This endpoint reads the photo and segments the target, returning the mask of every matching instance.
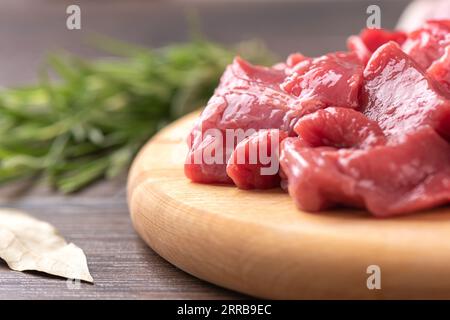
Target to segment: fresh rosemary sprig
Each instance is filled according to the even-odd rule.
[[[258,43],[245,43],[230,49],[201,39],[196,39],[192,42],[151,50],[108,41],[102,45],[122,57],[88,61],[69,55],[55,55],[50,58],[46,70],[38,85],[0,90],[0,183],[27,178],[37,182],[37,177],[43,178],[53,187],[65,193],[74,192],[101,177],[111,178],[125,170],[140,147],[155,133],[166,124],[186,113],[204,105],[213,92],[225,67],[237,53],[256,63],[268,64],[272,56]]]

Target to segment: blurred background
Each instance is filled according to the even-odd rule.
[[[190,11],[196,11],[199,17],[202,33],[212,40],[227,44],[249,39],[257,38],[263,40],[270,50],[278,54],[282,58],[291,52],[298,51],[308,55],[316,55],[345,48],[345,41],[349,34],[357,33],[365,26],[367,17],[366,10],[369,5],[376,4],[380,6],[382,27],[393,28],[409,0],[272,0],[147,0],[1,0],[0,5],[0,38],[2,42],[0,49],[0,86],[8,86],[33,82],[36,78],[36,71],[48,52],[63,49],[89,58],[100,54],[86,44],[86,38],[93,34],[102,34],[126,41],[157,48],[168,43],[187,40],[189,36],[187,17]],[[81,6],[82,30],[67,30],[66,25],[66,7],[72,3]]]

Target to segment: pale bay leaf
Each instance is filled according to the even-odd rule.
[[[93,279],[89,272],[86,257],[83,251],[78,247],[72,243],[68,243],[59,235],[57,230],[53,226],[46,222],[38,220],[21,211],[13,209],[0,209],[0,258],[4,260],[11,269],[18,271],[34,270],[70,279],[78,279],[93,283]]]

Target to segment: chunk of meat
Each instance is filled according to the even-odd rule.
[[[372,29],[366,28],[357,36],[350,36],[347,41],[347,46],[350,51],[354,52],[363,63],[365,65],[371,57],[372,53],[376,51],[379,47],[388,42],[393,41],[401,45],[406,39],[406,33],[399,31],[390,31],[383,29]]]
[[[402,49],[415,60],[422,69],[426,70],[433,62],[441,57],[444,53],[445,48],[450,44],[450,20],[431,20],[426,22],[423,27],[410,33],[402,46]]]
[[[310,58],[298,53],[289,56],[286,61],[269,68],[252,65],[238,57],[227,68],[216,91],[197,121],[188,138],[189,151],[185,166],[185,175],[195,182],[212,183],[234,183],[241,189],[270,188],[279,185],[287,189],[299,208],[310,211],[316,211],[340,205],[365,208],[378,218],[399,215],[450,203],[450,21],[429,21],[420,29],[408,34],[377,29],[365,29],[357,36],[350,37],[348,43],[351,52],[331,53],[318,58]]]
[[[226,164],[237,144],[244,138],[261,129],[280,129],[290,135],[295,135],[293,128],[298,119],[304,115],[329,106],[335,106],[356,108],[358,103],[358,95],[362,81],[362,65],[354,55],[337,53],[316,59],[307,59],[298,54],[288,59],[288,65],[294,67],[297,75],[287,78],[283,68],[269,68],[254,66],[239,58],[235,59],[225,72],[218,87],[194,126],[188,139],[189,151],[185,165],[185,175],[193,181],[207,183],[233,183],[226,171]],[[227,143],[226,135],[236,135],[233,143]],[[285,91],[280,87],[292,89],[298,96],[289,90]],[[305,62],[309,66],[298,67]],[[302,92],[297,92],[301,86]]]
[[[373,54],[364,71],[364,86],[361,94],[362,112],[371,119],[377,122],[387,135],[394,135],[416,130],[422,125],[430,125],[446,139],[450,139],[450,101],[440,86],[433,79],[429,78],[419,66],[393,42],[389,42],[381,47]]]
[[[376,122],[370,120],[362,114],[354,110],[343,108],[327,108],[304,117],[297,122],[294,130],[300,135],[296,138],[286,138],[286,143],[282,142],[281,155],[282,177],[288,181],[288,188],[291,195],[297,200],[300,208],[310,211],[317,211],[335,204],[328,197],[328,193],[334,199],[331,193],[336,190],[336,194],[343,197],[350,192],[345,190],[350,189],[353,182],[339,172],[336,168],[334,161],[338,154],[342,152],[341,148],[346,148],[350,150],[365,149],[375,146],[385,144],[386,140],[383,132]],[[363,206],[356,197],[345,198],[344,203],[349,203],[358,206]],[[329,189],[326,196],[322,196],[319,188]],[[285,180],[283,186],[287,185]],[[337,197],[334,201],[338,201]]]
[[[396,42],[400,45],[404,43],[407,37],[406,33],[402,31],[390,31],[383,29],[369,28],[365,28],[367,29],[362,30],[359,36],[369,51],[374,52],[381,46],[386,43],[392,41]]]
[[[338,148],[348,148],[353,147],[364,148],[385,143],[386,140],[383,132],[376,122],[369,120],[361,113],[351,109],[330,107],[305,116],[298,121],[294,128],[295,131],[299,136],[307,145],[312,147],[331,146]]]
[[[219,86],[196,122],[188,138],[189,151],[185,165],[185,175],[194,182],[213,183],[232,183],[226,172],[227,161],[238,143],[243,139],[258,130],[276,128],[294,136],[293,127],[297,120],[306,112],[300,108],[298,101],[279,88],[285,77],[284,70],[254,66],[237,57],[232,64],[228,66],[222,78]],[[225,141],[227,134],[233,138],[233,143]]]
[[[448,95],[450,95],[450,46],[447,46],[444,55],[438,60],[437,60],[428,68],[427,73],[430,77],[440,83],[447,92]]]
[[[359,208],[365,208],[377,217],[384,217],[403,214],[430,208],[447,203],[450,199],[450,145],[444,140],[428,125],[416,131],[394,138],[386,144],[364,149],[339,149],[327,146],[311,147],[300,138],[287,138],[282,142],[280,162],[284,175],[288,181],[288,190],[299,208],[308,211],[316,211],[343,205]]]
[[[227,169],[227,174],[240,189],[266,189],[276,187],[280,185],[279,166],[279,148],[280,142],[288,136],[286,132],[281,131],[277,129],[272,129],[268,130],[261,130],[240,142],[234,151],[228,162]]]
[[[304,59],[297,63],[293,69],[292,74],[285,79],[281,86],[287,93],[298,97],[302,108],[310,113],[331,106],[353,108],[358,108],[359,91],[362,83],[362,78],[363,66],[354,53],[342,53],[338,52],[313,59]]]

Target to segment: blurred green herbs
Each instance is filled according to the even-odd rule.
[[[39,83],[33,86],[0,90],[0,183],[22,179],[39,180],[43,179],[54,188],[65,193],[74,192],[100,178],[111,178],[126,170],[137,151],[150,137],[166,124],[188,112],[203,106],[212,94],[225,67],[237,53],[254,63],[265,64],[272,62],[272,56],[257,42],[242,43],[230,49],[201,39],[195,39],[191,42],[173,45],[154,50],[147,49],[103,39],[100,47],[119,57],[88,61],[73,56],[60,54],[50,57]]]

